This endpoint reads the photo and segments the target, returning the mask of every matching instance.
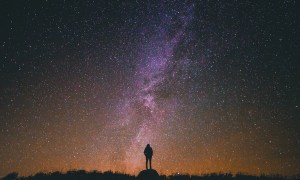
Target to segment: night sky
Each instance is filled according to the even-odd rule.
[[[15,171],[25,176],[39,172],[66,171],[72,169],[79,169],[104,171],[109,170],[135,174],[145,168],[145,158],[142,151],[149,142],[154,150],[153,168],[162,174],[182,173],[199,174],[215,172],[242,172],[257,175],[262,173],[269,174],[295,175],[300,172],[300,32],[300,18],[296,1],[289,0],[275,1],[191,1],[129,0],[85,1],[71,0],[67,1],[45,0],[1,0],[0,5],[0,138],[0,176]]]

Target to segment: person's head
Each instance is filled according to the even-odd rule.
[[[150,144],[147,144],[147,147],[150,147]]]

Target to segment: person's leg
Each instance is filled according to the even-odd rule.
[[[150,165],[150,169],[152,169],[152,164],[151,166],[152,162],[152,157],[149,158]]]
[[[146,171],[148,168],[148,158],[146,156]]]

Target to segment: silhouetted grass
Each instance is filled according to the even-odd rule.
[[[117,172],[107,171],[106,172],[92,171],[88,172],[84,170],[72,170],[65,173],[59,172],[58,171],[50,173],[46,173],[40,172],[34,175],[25,177],[18,176],[18,173],[14,172],[7,175],[0,179],[7,180],[130,180],[139,179],[135,176]],[[256,176],[239,173],[234,175],[230,173],[213,173],[209,174],[205,174],[200,176],[184,174],[176,174],[168,176],[160,175],[159,179],[162,180],[220,180],[224,180],[228,179],[239,180],[241,179],[246,180],[272,180],[295,179],[300,179],[300,174],[296,176],[291,177],[287,177],[278,175],[273,175],[265,176],[267,175]]]

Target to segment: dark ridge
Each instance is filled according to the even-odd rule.
[[[289,177],[285,176],[277,175],[262,175],[258,176],[250,175],[239,173],[234,175],[230,173],[215,173],[200,175],[178,174],[168,175],[170,176],[163,175],[153,176],[153,172],[149,173],[145,172],[150,170],[145,170],[140,172],[139,176],[135,176],[127,174],[116,172],[109,171],[103,172],[98,171],[94,170],[95,171],[76,170],[72,170],[65,173],[59,172],[58,171],[49,173],[40,172],[34,175],[25,177],[26,176],[18,176],[18,173],[14,172],[8,174],[0,179],[5,180],[122,180],[147,179],[151,179],[156,180],[154,179],[165,180],[220,180],[226,180],[230,179],[237,180],[243,179],[244,180],[258,180],[256,179],[265,180],[272,180],[295,179],[300,179],[300,173],[297,175]],[[154,171],[157,173],[154,169],[149,171]]]

